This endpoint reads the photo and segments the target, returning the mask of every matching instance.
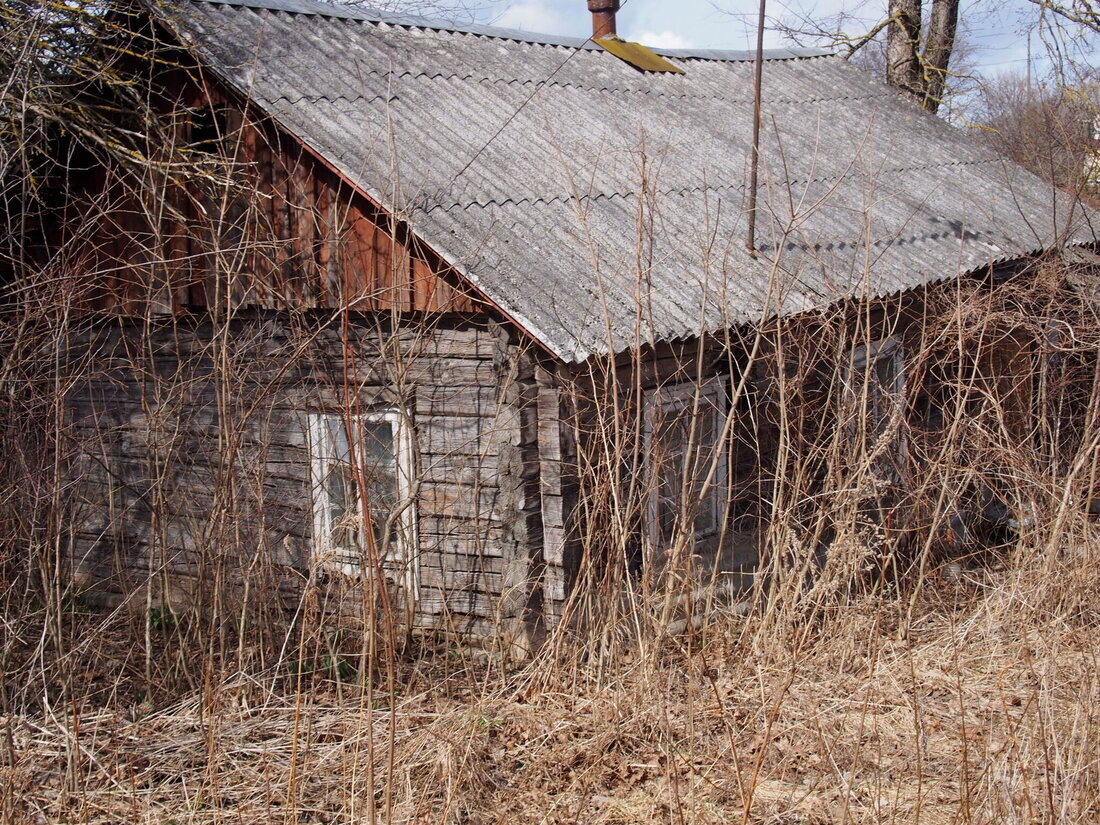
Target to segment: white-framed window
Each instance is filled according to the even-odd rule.
[[[682,383],[653,390],[646,397],[644,444],[650,483],[648,522],[649,537],[654,547],[668,548],[679,531],[686,527],[697,541],[717,536],[721,529],[725,510],[727,459],[722,440],[727,402],[724,382],[718,377],[698,383]]]
[[[349,575],[356,575],[376,558],[388,574],[415,590],[416,512],[412,497],[413,451],[407,416],[402,410],[391,408],[353,415],[341,413],[313,412],[308,415],[313,511],[314,558],[322,564]]]
[[[886,481],[899,482],[905,453],[905,435],[901,420],[904,411],[905,379],[904,349],[900,341],[893,336],[857,345],[852,349],[851,364],[846,376],[846,390],[852,411],[850,433],[858,440],[862,440],[869,454],[873,456],[872,467],[876,476]]]

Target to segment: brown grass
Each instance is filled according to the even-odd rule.
[[[681,632],[670,632],[691,583],[676,566],[694,551],[685,533],[700,492],[688,477],[675,538],[660,548],[643,537],[655,469],[641,449],[652,351],[639,340],[633,372],[596,359],[561,390],[575,404],[576,466],[582,566],[570,617],[523,666],[437,638],[403,643],[395,623],[341,632],[311,572],[296,568],[290,611],[268,596],[282,580],[270,558],[242,573],[237,562],[248,553],[247,518],[263,516],[265,475],[248,462],[253,433],[268,397],[257,384],[297,366],[317,336],[313,314],[286,312],[301,337],[276,352],[262,330],[253,340],[262,362],[233,333],[230,294],[244,260],[220,238],[250,237],[282,267],[251,211],[226,232],[238,201],[234,157],[161,166],[151,161],[129,174],[131,134],[107,142],[98,160],[155,213],[184,171],[206,203],[221,202],[203,232],[226,306],[214,305],[206,371],[159,371],[147,353],[162,318],[151,310],[122,365],[60,355],[81,327],[82,288],[114,271],[84,275],[78,243],[42,264],[24,246],[31,206],[54,219],[35,182],[57,174],[44,130],[16,134],[25,159],[0,178],[6,218],[0,261],[7,273],[0,337],[0,825],[31,823],[521,823],[1091,823],[1100,820],[1100,595],[1100,534],[1081,506],[1096,494],[1100,431],[1100,326],[1092,287],[1055,261],[1039,262],[1006,283],[988,273],[871,304],[839,304],[813,317],[737,326],[685,355],[669,382],[687,382],[724,369],[730,411],[714,452],[687,473],[721,486],[719,453],[740,439],[756,459],[745,520],[766,534],[764,564],[745,605],[713,604]],[[70,569],[76,456],[97,472],[117,440],[143,434],[151,521],[159,530],[118,611],[92,607],[78,599]],[[167,610],[154,599],[155,584],[167,593],[171,474],[190,448],[182,438],[188,408],[220,422],[210,461],[213,506],[196,516],[198,604]],[[968,567],[944,568],[943,526],[955,515],[980,509],[986,492],[1036,520],[1000,548],[973,537],[962,551],[978,553]],[[906,387],[887,419],[870,414],[868,387],[850,385],[854,350],[895,334],[905,339]],[[142,387],[141,422],[106,422],[82,437],[68,424],[70,397],[91,376]],[[342,351],[345,410],[357,403],[348,387],[349,311],[320,324]],[[172,236],[143,239],[149,284],[171,252]],[[15,88],[63,93],[38,77],[60,57],[51,46]],[[880,459],[902,440],[908,465],[885,493]],[[115,83],[131,107],[131,75],[91,63],[95,84]],[[379,341],[408,321],[396,316],[376,319]],[[27,43],[43,43],[34,14],[25,19]],[[715,267],[716,287],[726,289],[738,274]],[[881,527],[895,512],[907,513],[900,530]],[[638,226],[655,223],[641,197]],[[718,522],[733,523],[732,500]]]
[[[660,639],[644,658],[630,645],[598,674],[578,663],[572,670],[548,656],[511,673],[485,661],[474,667],[445,652],[409,664],[397,702],[365,707],[362,692],[322,679],[232,677],[155,709],[136,701],[44,707],[41,713],[6,717],[5,806],[9,822],[359,822],[737,822],[816,823],[1093,822],[1100,813],[1100,692],[1095,572],[1100,537],[1091,528],[1071,547],[1021,546],[1010,564],[967,572],[961,580],[936,574],[922,591],[912,624],[905,624],[906,601],[869,595],[821,618],[800,647],[758,634],[758,619],[719,615],[699,630]],[[375,788],[366,784],[367,739],[374,736]]]

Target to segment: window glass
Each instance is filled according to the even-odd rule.
[[[713,381],[701,385],[680,385],[654,392],[649,398],[647,419],[647,461],[656,487],[651,494],[651,538],[657,546],[666,547],[674,541],[679,523],[685,517],[691,519],[691,533],[697,538],[716,534],[719,530],[725,484],[725,457],[719,442],[724,420],[725,395],[721,382]],[[708,486],[707,482],[717,452],[719,465]]]
[[[895,338],[886,338],[872,343],[859,345],[853,349],[852,366],[847,383],[851,402],[854,407],[852,434],[858,438],[875,457],[872,469],[879,478],[895,482],[900,480],[902,463],[905,452],[904,431],[900,418],[904,402],[904,362],[902,346]]]
[[[381,543],[384,539],[383,532],[387,518],[399,505],[399,487],[398,468],[395,456],[395,435],[393,422],[383,420],[368,420],[361,423],[359,448],[362,460],[366,497],[372,512],[372,523],[375,533],[375,541]]]
[[[411,475],[401,424],[401,417],[396,410],[354,417],[320,413],[310,414],[310,439],[313,484],[315,549],[320,556],[348,572],[360,566],[373,548],[383,553],[386,563],[401,558],[412,537],[411,504],[401,509]],[[398,509],[405,518],[395,519],[388,537],[385,528],[391,515]],[[364,508],[369,515],[362,518]]]

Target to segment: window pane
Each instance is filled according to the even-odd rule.
[[[683,482],[683,455],[678,451],[671,454],[659,455],[658,481],[659,485],[657,508],[657,523],[660,541],[671,540],[679,513],[681,496],[679,495]]]
[[[330,417],[325,420],[328,430],[331,455],[331,460],[342,463],[350,463],[350,453],[347,435],[347,423],[339,417]]]
[[[395,422],[384,419],[358,419],[350,422],[342,416],[326,415],[321,417],[321,443],[317,445],[319,465],[323,474],[320,481],[328,545],[332,550],[340,552],[348,563],[357,563],[362,553],[365,523],[360,514],[365,506],[370,515],[369,525],[377,542],[382,542],[384,523],[399,503],[399,494]]]
[[[876,359],[874,367],[877,380],[879,385],[884,392],[889,393],[893,393],[897,375],[896,364],[896,360],[893,353],[889,353]]]
[[[360,426],[361,446],[365,466],[370,467],[380,466],[392,469],[395,465],[394,440],[394,430],[392,421],[382,420],[363,421]]]
[[[863,444],[863,449],[874,452],[873,474],[879,479],[896,482],[900,479],[899,468],[904,457],[904,432],[898,425],[897,414],[902,411],[904,372],[903,352],[899,345],[887,341],[878,343],[868,360],[867,348],[862,345],[854,349],[853,366],[851,373],[851,401],[855,406],[851,432]]]
[[[693,501],[699,502],[694,521],[694,529],[697,534],[716,530],[718,523],[718,508],[717,491],[713,486],[704,494],[703,488],[713,461],[719,432],[719,423],[717,411],[709,406],[700,412],[700,416],[698,442],[700,446],[696,457],[693,478]]]
[[[355,546],[358,532],[357,503],[352,496],[354,486],[350,464],[333,462],[325,480],[325,488],[329,510],[328,519],[331,526],[330,539],[334,546],[340,548]]]
[[[655,540],[664,546],[673,539],[676,524],[684,508],[695,508],[691,529],[695,535],[715,532],[719,522],[719,488],[721,479],[716,476],[704,493],[704,482],[708,476],[718,440],[722,422],[717,400],[709,394],[696,402],[691,396],[654,408],[653,433],[650,460],[658,488],[654,495],[654,518]]]
[[[386,520],[399,503],[395,451],[394,424],[389,420],[369,420],[362,422],[360,434],[365,490],[372,517],[371,519],[375,542],[384,541],[384,528]]]
[[[346,475],[338,465],[333,465],[325,480],[325,484],[332,520],[337,523],[343,518],[348,508]]]

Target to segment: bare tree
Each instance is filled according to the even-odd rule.
[[[1090,190],[1093,182],[1086,179],[1094,149],[1092,145],[1096,120],[1100,112],[1100,79],[1094,73],[1093,77],[1071,86],[1059,86],[1020,74],[1002,74],[984,86],[974,121],[982,141],[1058,187],[1079,191],[1086,196],[1096,196]]]
[[[934,113],[938,110],[947,85],[948,69],[955,43],[959,14],[960,0],[933,0],[928,20],[923,20],[921,0],[890,0],[888,13],[886,81],[928,111]]]
[[[875,71],[882,71],[886,81],[929,112],[937,112],[960,76],[951,63],[957,67],[960,0],[933,0],[929,8],[920,0],[888,0],[885,8],[879,6],[872,16],[846,8],[831,16],[819,17],[810,13],[796,13],[786,19],[771,21],[771,26],[796,42],[824,44]]]
[[[1096,32],[1100,32],[1100,4],[1093,0],[1069,0],[1069,2],[1051,2],[1051,0],[1030,0],[1034,5],[1038,6],[1042,14],[1055,16],[1072,25],[1086,28]]]

